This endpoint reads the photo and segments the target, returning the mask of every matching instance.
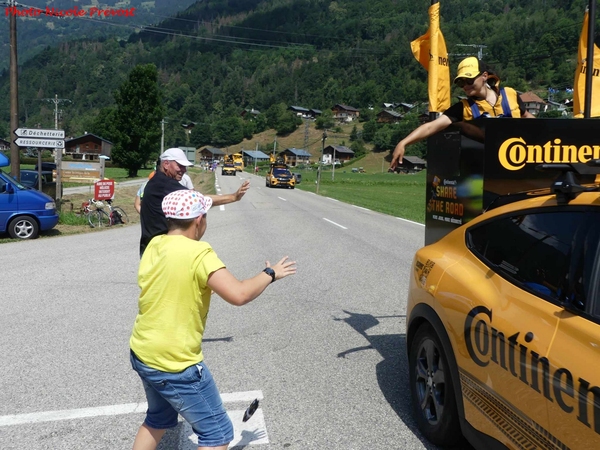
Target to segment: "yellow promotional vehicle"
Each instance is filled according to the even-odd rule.
[[[231,175],[235,176],[237,171],[233,163],[229,162],[225,162],[222,167],[221,174],[221,175],[225,176],[226,175]]]
[[[236,153],[232,155],[233,163],[235,167],[236,171],[241,172],[245,169],[244,168],[243,155],[240,153]]]
[[[600,143],[596,119],[486,119],[477,125],[481,132],[470,136],[455,129],[430,138],[426,223],[426,246],[415,254],[410,278],[407,311],[407,349],[413,410],[418,426],[427,439],[440,446],[457,446],[465,439],[477,449],[600,449],[600,232]]]
[[[266,187],[285,187],[295,189],[296,179],[289,169],[287,165],[281,161],[270,164],[270,169],[266,176],[266,181],[265,183]]]

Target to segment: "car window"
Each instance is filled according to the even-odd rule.
[[[585,211],[564,210],[552,212],[540,212],[504,217],[474,227],[468,231],[468,245],[477,256],[492,267],[498,274],[509,279],[520,287],[540,296],[545,296],[561,302],[568,302],[578,309],[586,310],[587,300],[591,287],[591,272],[597,254],[600,213]]]
[[[26,185],[32,185],[36,183],[37,181],[37,173],[32,171],[21,171],[20,174],[21,182]]]
[[[286,169],[275,168],[273,171],[274,176],[285,176],[289,174],[289,171]]]

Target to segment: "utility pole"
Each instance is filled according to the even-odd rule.
[[[471,47],[476,48],[478,49],[477,54],[477,58],[481,61],[483,58],[483,48],[484,48],[488,47],[486,45],[478,44],[456,44],[456,46],[465,47]],[[472,54],[450,54],[448,55],[457,56],[472,56]]]
[[[10,75],[10,137],[11,175],[18,181],[20,181],[20,157],[19,148],[14,141],[18,137],[13,133],[18,127],[19,123],[18,102],[18,72],[17,49],[16,9],[16,0],[9,0],[8,4],[10,8],[9,22],[10,34],[10,65],[9,69]]]
[[[63,148],[55,148],[56,177],[56,191],[57,209],[61,210],[60,209],[60,204],[62,187],[61,172],[62,156]],[[55,129],[58,129],[58,105],[62,103],[71,103],[71,100],[67,99],[59,99],[56,93],[54,98],[46,98],[41,100],[47,101],[54,104],[54,123]],[[38,148],[38,152],[40,151]]]
[[[322,140],[322,148],[321,155],[319,161],[318,168],[317,181],[316,194],[320,193],[319,192],[320,182],[322,169],[322,165],[324,152],[324,147],[325,141],[327,138],[327,134],[326,130],[323,131]]]
[[[168,117],[166,117],[161,120],[161,155],[164,151],[164,143],[165,127],[165,123],[167,123],[169,122],[164,119],[168,119]]]

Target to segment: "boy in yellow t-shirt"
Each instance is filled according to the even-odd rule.
[[[188,421],[197,435],[199,449],[226,449],[233,438],[233,427],[223,405],[216,385],[204,361],[201,345],[210,304],[211,289],[232,305],[241,306],[258,297],[271,282],[296,273],[296,263],[285,257],[271,267],[267,260],[265,270],[252,278],[240,282],[229,272],[208,243],[200,241],[207,228],[206,215],[213,201],[196,191],[184,189],[167,194],[161,204],[168,223],[168,234],[153,237],[141,258],[137,281],[141,289],[138,312],[130,340],[132,366],[142,380],[148,402],[147,415],[135,438],[133,450],[155,450],[167,428],[176,427],[178,414]]]

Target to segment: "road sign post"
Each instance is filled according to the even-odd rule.
[[[56,198],[57,208],[60,212],[61,194],[61,187],[62,183],[61,176],[61,166],[62,152],[65,147],[65,141],[64,143],[65,134],[64,130],[54,129],[41,129],[17,128],[13,131],[17,138],[13,142],[19,147],[34,147],[38,149],[38,155],[41,155],[39,148],[46,148],[55,149],[57,166],[56,171]],[[38,156],[39,167],[41,167],[41,157]]]
[[[57,149],[60,148],[64,148],[64,140],[56,139],[30,138],[17,138],[14,142],[20,147],[26,147],[49,148]]]
[[[17,137],[30,138],[55,139],[63,139],[64,141],[65,135],[64,130],[52,129],[39,129],[18,128],[14,132]]]

